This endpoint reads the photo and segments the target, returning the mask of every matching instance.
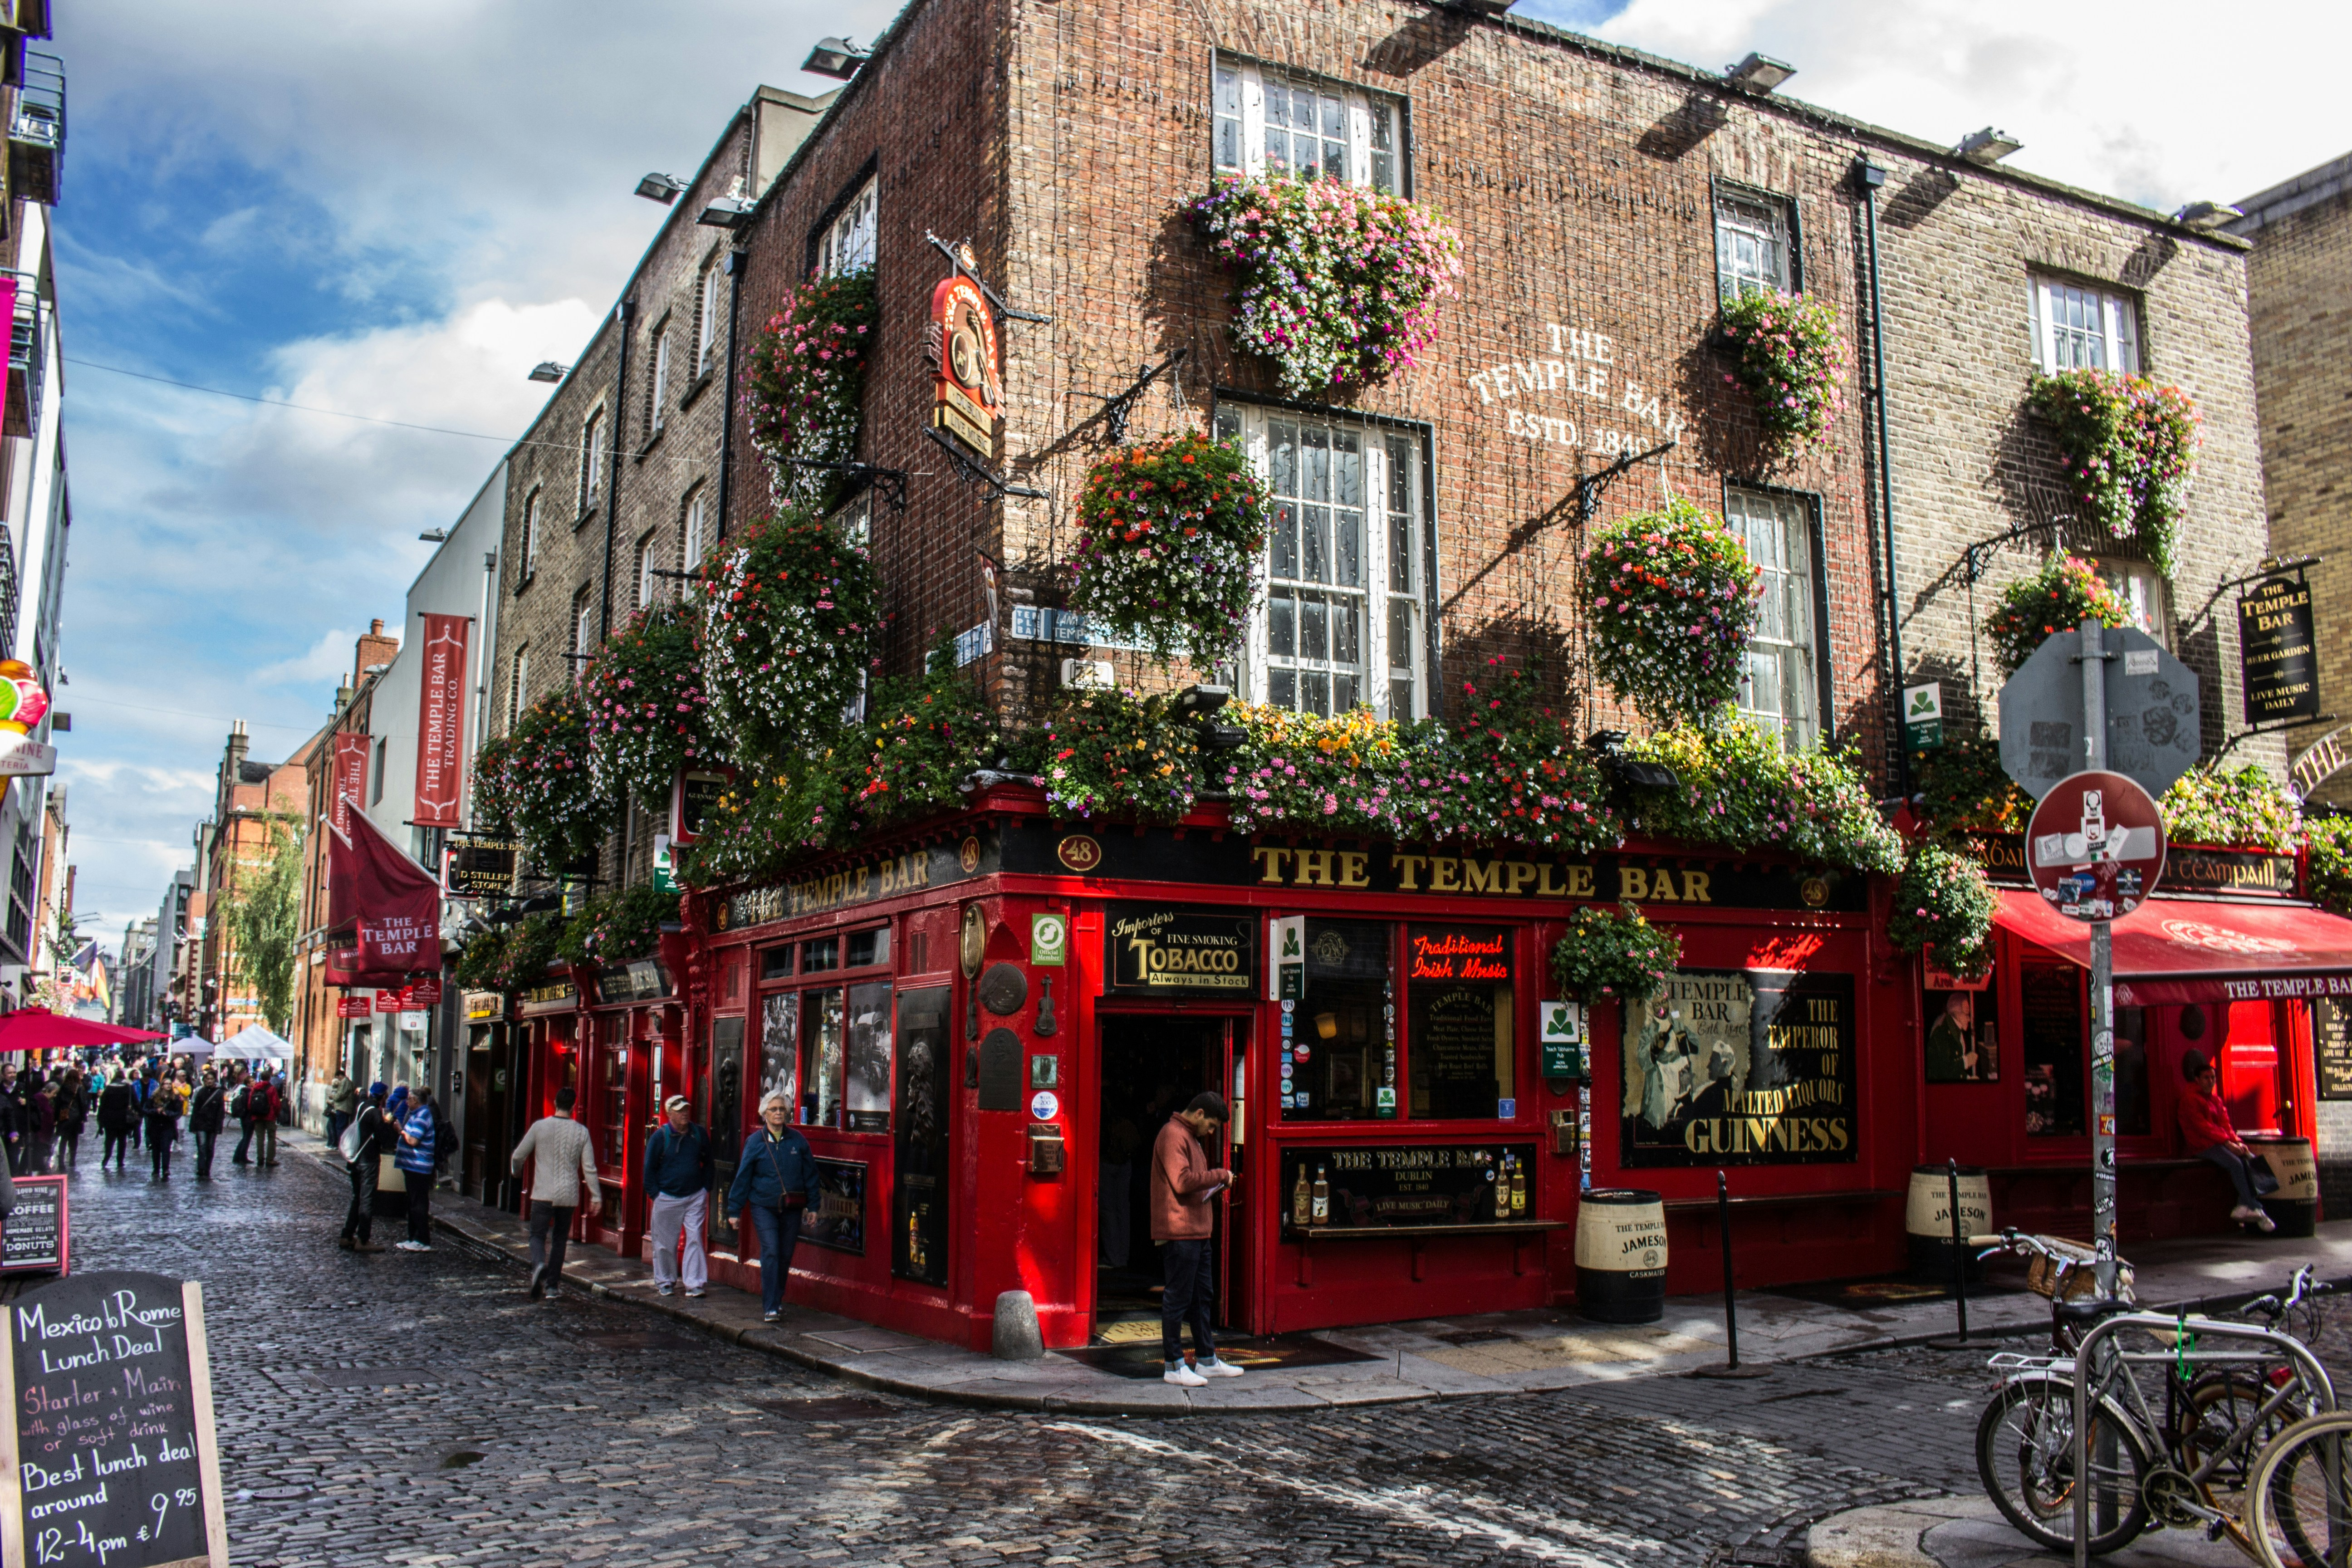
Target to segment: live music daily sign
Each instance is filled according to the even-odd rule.
[[[0,1563],[66,1568],[226,1568],[229,1562],[215,1434],[213,1400],[199,1285],[151,1273],[110,1271],[68,1278],[27,1293],[4,1307],[8,1354],[0,1355]]]

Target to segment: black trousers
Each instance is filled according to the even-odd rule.
[[[152,1174],[156,1179],[167,1180],[175,1140],[174,1132],[159,1127],[152,1127],[147,1130],[146,1141],[151,1153]]]
[[[404,1172],[407,1192],[407,1223],[408,1239],[427,1245],[431,1243],[430,1201],[434,1180],[432,1173]]]
[[[1210,1238],[1171,1241],[1161,1244],[1164,1278],[1162,1300],[1162,1330],[1163,1361],[1172,1363],[1181,1358],[1181,1325],[1189,1321],[1196,1352],[1202,1361],[1215,1358],[1215,1346],[1213,1324],[1215,1292],[1214,1253]]]
[[[232,1157],[233,1163],[248,1163],[248,1150],[258,1124],[254,1119],[240,1119],[242,1134]]]
[[[373,1210],[378,1184],[379,1169],[377,1157],[371,1153],[351,1163],[347,1168],[352,1188],[351,1204],[341,1234],[344,1238],[363,1242],[372,1240]]]
[[[218,1132],[210,1131],[194,1131],[192,1136],[194,1144],[195,1175],[198,1180],[209,1180],[211,1173]]]
[[[128,1149],[132,1146],[132,1136],[130,1129],[106,1130],[104,1134],[105,1142],[101,1160],[101,1170],[110,1161],[118,1170],[124,1170]]]
[[[78,1163],[79,1141],[81,1134],[81,1127],[78,1124],[70,1129],[60,1128],[57,1134],[57,1152],[56,1165],[60,1170],[72,1170]]]
[[[561,1276],[575,1208],[534,1200],[530,1205],[528,1226],[530,1257],[535,1269],[544,1266],[547,1283],[551,1286]]]

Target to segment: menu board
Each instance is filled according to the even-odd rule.
[[[816,1157],[817,1180],[803,1214],[801,1239],[861,1256],[865,1250],[864,1219],[866,1163]]]
[[[228,1562],[200,1286],[148,1273],[104,1271],[48,1283],[7,1304],[8,1352],[0,1363],[0,1562],[55,1568],[226,1568]]]
[[[2311,1002],[2314,1033],[2315,1058],[2319,1098],[2326,1100],[2352,1100],[2352,1005],[2323,998]]]
[[[15,1206],[0,1223],[0,1274],[17,1272],[68,1273],[69,1258],[69,1230],[66,1175],[15,1177]]]
[[[950,1109],[951,1044],[950,1037],[950,988],[940,985],[906,992],[898,997],[897,1083],[898,1115],[895,1130],[892,1270],[898,1277],[937,1285],[947,1284],[950,1181]]]
[[[1535,1144],[1493,1142],[1464,1145],[1387,1145],[1342,1148],[1284,1147],[1277,1201],[1286,1231],[1439,1225],[1485,1225],[1535,1220]]]
[[[1754,1165],[1854,1162],[1858,1157],[1855,1005],[1853,975],[1779,971],[1681,970],[1648,996],[1626,999],[1621,1037],[1623,1089],[1621,1105],[1621,1163],[1627,1167]]]

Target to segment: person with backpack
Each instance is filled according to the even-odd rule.
[[[252,1113],[253,1075],[240,1065],[230,1068],[234,1080],[227,1096],[227,1114],[237,1121],[241,1131],[240,1140],[232,1155],[232,1164],[242,1165],[250,1164],[249,1152],[255,1134],[256,1121]]]
[[[115,1067],[99,1098],[98,1123],[104,1139],[101,1159],[101,1172],[110,1160],[118,1171],[122,1171],[137,1118],[136,1100],[121,1067]]]
[[[140,1070],[131,1076],[131,1084],[136,1107],[136,1116],[131,1126],[131,1141],[134,1148],[142,1146],[144,1118],[147,1105],[158,1085],[158,1074],[153,1061],[150,1060],[142,1065]]]
[[[158,1082],[151,1090],[144,1107],[144,1137],[151,1157],[152,1172],[151,1182],[168,1182],[173,1150],[178,1139],[182,1106],[176,1089],[168,1084]]]
[[[283,1102],[282,1090],[273,1075],[266,1068],[257,1074],[247,1099],[247,1112],[258,1135],[254,1150],[254,1162],[258,1167],[274,1168],[278,1163],[276,1157],[278,1118]]]
[[[57,1101],[57,1169],[71,1172],[78,1163],[79,1142],[85,1127],[89,1110],[89,1078],[82,1069],[75,1067],[65,1075]]]
[[[326,1088],[325,1103],[327,1113],[327,1142],[331,1148],[339,1144],[343,1131],[354,1121],[360,1098],[359,1088],[344,1067],[338,1065],[334,1076]]]
[[[429,1088],[419,1086],[410,1091],[405,1117],[400,1124],[394,1152],[394,1165],[403,1173],[407,1193],[407,1238],[397,1244],[402,1251],[432,1251],[429,1201],[434,1184],[439,1123]]]
[[[372,1242],[373,1210],[382,1155],[390,1152],[394,1135],[383,1111],[386,1086],[379,1080],[370,1086],[357,1114],[355,1141],[347,1166],[352,1196],[339,1244],[341,1249],[372,1253],[383,1251],[382,1245]]]
[[[213,1067],[202,1068],[201,1082],[189,1103],[188,1126],[194,1146],[196,1181],[210,1182],[215,1146],[225,1122],[225,1098]]]
[[[708,1266],[703,1239],[709,1188],[716,1168],[709,1134],[692,1120],[692,1102],[685,1096],[670,1096],[665,1106],[667,1120],[648,1139],[643,1168],[650,1203],[649,1228],[654,1276],[659,1295],[671,1296],[680,1278],[680,1235],[683,1231],[683,1281],[688,1298],[702,1298],[707,1291]]]

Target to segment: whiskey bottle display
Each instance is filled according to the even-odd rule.
[[[1528,1205],[1527,1176],[1524,1161],[1514,1155],[1511,1163],[1509,1202],[1510,1215],[1513,1219],[1522,1219],[1526,1217]]]
[[[1299,1167],[1292,1195],[1292,1224],[1297,1227],[1304,1227],[1309,1224],[1311,1197],[1307,1173],[1302,1162]]]
[[[1507,1153],[1499,1162],[1494,1176],[1494,1215],[1498,1221],[1511,1218],[1511,1159]]]
[[[1328,1224],[1329,1217],[1329,1192],[1326,1167],[1318,1165],[1311,1191],[1311,1223],[1318,1226]]]

